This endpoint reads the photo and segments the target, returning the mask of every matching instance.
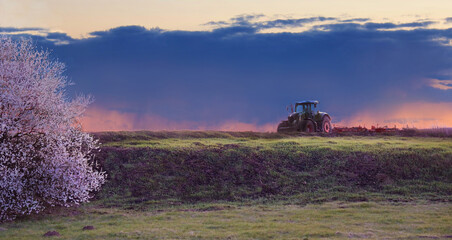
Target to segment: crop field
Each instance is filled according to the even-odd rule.
[[[273,133],[181,132],[120,132],[116,133],[95,133],[102,143],[102,149],[96,156],[98,167],[107,172],[109,180],[90,203],[68,209],[58,208],[48,209],[45,214],[28,216],[0,225],[0,239],[36,239],[48,231],[58,231],[61,239],[332,239],[366,238],[371,239],[391,239],[452,238],[452,137],[440,137],[385,135],[364,136],[284,135]],[[94,226],[93,230],[81,231],[86,224]]]

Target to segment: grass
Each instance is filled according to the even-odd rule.
[[[173,199],[178,202],[241,201],[261,198],[293,201],[297,203],[305,203],[342,200],[346,201],[373,200],[409,201],[417,198],[429,200],[450,201],[452,194],[452,138],[412,137],[378,135],[374,136],[343,136],[327,137],[323,135],[301,137],[271,133],[175,132],[137,132],[133,133],[104,133],[99,135],[103,145],[102,151],[98,156],[99,161],[109,175],[109,181],[98,196],[108,206],[142,207],[138,204],[149,202],[158,203]]]
[[[304,206],[275,203],[268,204],[242,203],[233,203],[185,204],[148,211],[137,211],[114,208],[102,208],[92,203],[77,209],[75,214],[54,214],[50,216],[36,216],[0,225],[7,230],[0,231],[0,239],[39,239],[46,231],[57,230],[62,235],[57,239],[332,239],[366,238],[377,239],[389,238],[394,239],[410,239],[446,237],[451,237],[452,208],[450,204],[444,203],[437,203],[415,202],[399,204],[390,203],[358,202],[353,203],[336,201],[322,204],[309,204]],[[93,225],[96,229],[88,231],[81,231],[85,225]]]
[[[273,133],[254,133],[208,132],[135,132],[101,133],[96,134],[102,143],[102,151],[95,156],[100,166],[108,175],[107,182],[96,196],[93,202],[77,208],[55,208],[39,215],[25,216],[13,222],[0,224],[0,239],[39,239],[47,231],[56,230],[62,235],[57,239],[332,239],[366,238],[375,239],[385,239],[452,238],[452,138],[394,135],[353,136],[337,135],[284,135]],[[93,225],[95,230],[81,231],[85,225]]]
[[[294,137],[290,136],[285,138],[267,138],[245,137],[231,137],[220,138],[216,137],[196,138],[174,138],[152,139],[126,139],[118,141],[104,142],[103,146],[115,147],[138,148],[171,149],[200,149],[206,147],[215,147],[233,144],[243,147],[252,147],[270,150],[275,147],[284,147],[283,144],[295,144],[302,148],[321,149],[344,151],[349,151],[379,152],[391,150],[421,150],[430,149],[452,153],[452,139],[427,137],[410,137],[388,136],[356,136],[334,137],[331,138],[318,136],[314,136]]]

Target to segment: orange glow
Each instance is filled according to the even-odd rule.
[[[207,130],[232,131],[276,132],[277,123],[258,124],[241,122],[236,120],[229,120],[216,124],[209,124],[204,122],[184,121],[180,122],[176,121],[172,121],[160,116],[152,115],[139,116],[132,113],[125,113],[113,110],[109,110],[97,107],[91,107],[87,111],[81,121],[84,130],[89,132],[110,131],[160,130]],[[389,105],[385,108],[375,108],[361,111],[339,122],[334,123],[335,126],[364,126],[369,128],[372,126],[386,126],[391,127],[395,126],[399,128],[409,127],[422,128],[452,127],[452,102],[431,103],[429,102],[412,102],[393,106]]]
[[[85,113],[81,121],[84,131],[99,131],[103,130],[114,131],[125,130],[125,131],[133,129],[133,122],[134,116],[133,114],[121,113],[117,111],[111,111],[105,110],[98,108],[89,108]]]
[[[265,132],[275,132],[276,130],[276,126],[278,125],[270,123],[262,125],[258,125],[250,123],[244,123],[236,121],[226,121],[228,122],[223,123],[218,126],[214,127],[213,130],[228,131],[244,131]]]
[[[172,121],[162,117],[153,115],[138,116],[132,113],[123,113],[118,111],[105,109],[97,107],[91,107],[85,112],[85,116],[81,120],[82,125],[84,130],[89,132],[112,131],[123,131],[146,130],[207,130],[230,131],[246,131],[269,132],[274,132],[276,129],[276,124],[269,123],[262,125],[241,122],[234,120],[225,121],[214,125],[201,122],[185,121],[180,122]]]
[[[351,117],[334,124],[338,126],[360,126],[371,127],[372,125],[377,126],[386,126],[391,127],[395,126],[399,128],[408,127],[423,128],[452,127],[452,102],[431,103],[429,102],[415,102],[411,103],[407,103],[398,105],[388,105],[383,108],[369,109],[359,112]]]

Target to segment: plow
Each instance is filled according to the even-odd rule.
[[[371,126],[371,128],[361,127],[363,126],[360,126],[356,127],[335,127],[333,128],[333,132],[338,133],[348,133],[346,132],[356,133],[373,132],[377,133],[392,132],[397,132],[401,130],[395,127],[395,126],[391,128],[387,126],[380,127],[378,126]]]

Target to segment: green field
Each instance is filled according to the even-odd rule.
[[[102,151],[96,155],[100,167],[108,173],[108,181],[92,202],[78,208],[64,209],[51,209],[45,214],[24,217],[13,222],[0,225],[0,239],[35,239],[50,230],[57,230],[63,239],[288,239],[349,238],[390,239],[447,238],[452,236],[452,138],[391,136],[386,135],[366,136],[300,136],[258,133],[192,132],[124,132],[120,133],[100,133],[95,135],[102,141]],[[88,231],[80,230],[86,225],[93,225],[96,229]]]
[[[83,207],[69,212],[22,220],[2,225],[9,230],[0,232],[0,236],[4,239],[38,239],[41,235],[50,230],[57,230],[62,235],[57,239],[323,239],[329,239],[333,238],[342,239],[356,238],[379,239],[395,239],[444,238],[451,237],[452,208],[450,203],[385,203],[363,202],[352,203],[346,202],[331,202],[320,204],[309,204],[305,206],[274,204],[236,204],[232,203],[185,205],[152,211],[134,211],[115,208],[101,208],[92,204]],[[81,229],[88,224],[94,226],[95,230],[85,231]]]

